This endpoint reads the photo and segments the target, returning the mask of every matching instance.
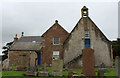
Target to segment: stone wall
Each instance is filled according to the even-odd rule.
[[[30,62],[30,51],[9,51],[8,54],[9,62],[9,66],[28,66]],[[32,52],[32,51],[31,50],[31,52]],[[33,52],[34,52],[34,51],[33,50]]]
[[[65,42],[64,47],[64,65],[71,61],[72,60],[80,55],[82,55],[82,49],[84,49],[84,44],[85,28],[87,27],[89,30],[90,37],[91,43],[91,48],[94,49],[95,53],[94,51],[95,57],[95,65],[100,66],[100,65],[103,61],[106,65],[107,66],[111,66],[112,64],[111,51],[109,50],[111,50],[109,42],[102,32],[101,32],[89,17],[87,18],[81,18],[78,23],[77,23],[75,27],[70,34],[68,38]]]
[[[79,57],[77,60],[74,60],[70,62],[66,65],[64,67],[71,69],[78,69],[82,68],[82,58]]]

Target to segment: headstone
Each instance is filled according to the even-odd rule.
[[[36,66],[37,68],[36,63],[37,54],[35,52],[31,52],[30,57],[30,71],[35,72],[36,72],[36,68],[37,70]]]
[[[102,70],[98,70],[98,76],[102,77],[103,75],[104,77],[104,71]]]
[[[47,69],[46,64],[46,62],[44,65],[44,72],[46,72],[46,67]]]
[[[98,76],[100,76],[100,78],[103,78],[104,74],[106,71],[106,66],[103,62],[100,66],[99,70],[98,71]]]
[[[106,66],[103,62],[100,66],[100,68],[106,68]]]
[[[94,59],[94,50],[90,48],[86,48],[82,50],[82,65],[83,63],[82,68],[82,73],[86,76],[95,76],[94,67],[95,66]]]
[[[3,69],[4,70],[8,70],[9,68],[9,59],[5,59],[3,62],[2,70]]]
[[[52,60],[52,75],[55,76],[62,76],[63,66],[63,60],[58,59],[56,60]]]
[[[101,71],[106,72],[107,70],[106,71],[106,66],[103,62],[100,66],[99,70],[103,70]]]
[[[48,77],[49,76],[49,72],[38,72],[38,76],[41,77]]]
[[[44,63],[43,68],[43,72],[38,72],[38,76],[41,77],[48,77],[49,76],[49,72],[46,71],[47,67],[47,65],[48,64]]]
[[[31,52],[30,57],[30,62],[28,70],[26,72],[26,76],[37,76],[37,69],[36,62],[37,54],[35,52]]]
[[[118,76],[120,78],[120,57],[118,56],[116,56],[115,61],[116,72],[116,76]]]

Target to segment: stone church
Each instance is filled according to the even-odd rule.
[[[73,30],[69,33],[59,24],[57,20],[55,22],[42,36],[24,36],[22,32],[22,36],[19,38],[18,39],[16,34],[16,37],[15,35],[14,42],[10,48],[8,54],[9,62],[9,66],[28,66],[30,62],[30,58],[31,54],[35,53],[37,55],[33,55],[33,57],[35,60],[35,64],[39,66],[43,66],[43,64],[47,63],[47,66],[52,66],[52,60],[57,59],[63,59],[65,68],[66,67],[76,68],[80,68],[82,65],[82,49],[86,48],[90,48],[94,49],[95,62],[95,66],[100,66],[101,63],[105,63],[109,68],[112,64],[112,61],[111,46],[108,39],[107,38],[100,30],[90,18],[88,15],[88,8],[87,8],[84,6],[81,10],[82,16],[81,18],[76,25]]]
[[[100,30],[90,18],[88,12],[88,7],[87,9],[85,5],[81,10],[82,17],[81,18],[78,22],[65,41],[63,47],[64,45],[64,65],[68,67],[77,67],[75,68],[83,66],[82,65],[82,49],[87,48],[92,48],[94,51],[95,62],[95,66],[101,66],[99,65],[103,63],[107,66],[110,67],[112,65],[112,61],[111,46],[108,39],[107,38]]]

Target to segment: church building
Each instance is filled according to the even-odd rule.
[[[92,48],[94,50],[95,64],[96,67],[103,63],[107,66],[110,67],[112,64],[112,55],[110,42],[107,38],[102,32],[90,18],[89,16],[88,9],[85,5],[81,10],[82,17],[81,18],[78,22],[65,41],[63,46],[64,48],[64,66],[70,67],[73,68],[78,68],[82,67],[82,50],[85,48]]]
[[[72,31],[69,33],[59,24],[57,20],[55,22],[42,36],[24,36],[22,32],[22,36],[19,38],[17,38],[17,35],[15,36],[14,41],[9,50],[8,55],[9,62],[9,66],[25,66],[27,67],[30,63],[30,58],[33,56],[30,54],[33,54],[35,61],[34,61],[36,65],[41,66],[42,66],[45,64],[47,64],[47,66],[52,66],[52,60],[60,59],[64,59],[63,60],[64,67],[74,68],[78,68],[82,67],[82,50],[85,48],[91,48],[94,50],[95,64],[96,67],[101,66],[99,65],[103,63],[108,67],[112,66],[112,55],[110,42],[107,38],[102,32],[91,19],[89,16],[88,9],[85,5],[81,10],[81,14],[82,16]]]

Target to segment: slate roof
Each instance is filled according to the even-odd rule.
[[[20,50],[21,52],[21,50],[26,51],[37,51],[41,49],[41,46],[42,40],[41,36],[24,36],[19,39],[14,43],[12,45],[9,50],[12,51],[16,50],[16,51]]]

